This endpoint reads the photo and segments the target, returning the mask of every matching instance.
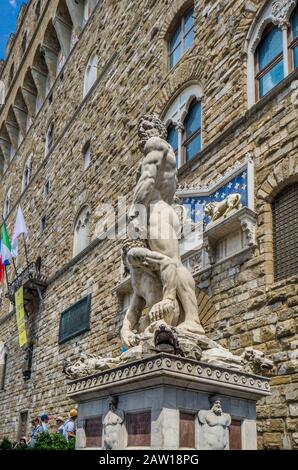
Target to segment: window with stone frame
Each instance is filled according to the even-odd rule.
[[[176,156],[176,160],[178,168],[198,155],[202,148],[202,106],[201,102],[202,96],[202,89],[199,85],[194,84],[182,90],[180,94],[176,97],[168,108],[163,119],[168,131],[167,141],[172,146]]]
[[[89,206],[85,206],[80,212],[76,220],[74,231],[73,246],[73,256],[75,257],[85,249],[89,244],[89,232],[90,218],[91,212]]]
[[[40,222],[40,233],[41,235],[45,232],[46,228],[46,216],[42,216]]]
[[[5,345],[1,340],[0,342],[0,390],[4,390],[5,389],[6,375],[7,371],[8,353],[7,349]]]
[[[4,202],[3,213],[3,218],[5,219],[9,214],[11,209],[12,203],[11,194],[12,196],[12,188],[10,188],[7,192]]]
[[[298,7],[297,5],[291,17],[291,28],[290,43],[290,47],[292,64],[292,68],[298,68]]]
[[[35,15],[37,21],[40,17],[41,11],[41,0],[39,0],[36,2],[35,11]]]
[[[10,86],[13,80],[14,76],[14,64],[13,62],[10,68],[9,77],[9,86]]]
[[[32,155],[30,155],[27,160],[24,167],[22,179],[22,192],[26,189],[29,184],[31,175],[32,159]]]
[[[98,63],[98,58],[96,53],[93,53],[89,59],[85,72],[84,85],[84,96],[88,95],[87,94],[91,89],[96,81],[97,77]]]
[[[6,168],[6,163],[5,158],[1,149],[0,147],[0,176],[2,177]]]
[[[201,149],[201,104],[198,100],[194,99],[191,103],[186,116],[183,124],[182,147],[183,149],[182,154],[183,160],[185,163],[191,160],[197,156]]]
[[[176,156],[176,164],[178,167],[178,139],[179,141],[178,134],[178,130],[175,126],[175,125],[171,123],[168,127],[167,130],[167,141],[172,147]]]
[[[84,26],[87,22],[92,12],[91,5],[89,0],[83,0],[83,24]]]
[[[84,170],[87,170],[91,163],[91,149],[90,142],[87,142],[84,147],[83,150],[83,162]]]
[[[296,183],[286,187],[275,197],[272,203],[273,234],[274,250],[274,268],[275,280],[279,281],[298,274],[298,183]]]
[[[257,94],[258,98],[262,98],[284,78],[283,44],[282,31],[279,27],[270,24],[264,31],[260,42],[257,48],[255,60],[256,62],[256,78]]]
[[[291,0],[283,2],[276,0],[267,0],[261,8],[249,30],[246,40],[247,48],[247,89],[248,107],[252,106],[260,99],[268,93],[286,77],[298,66],[298,7],[297,0]]]
[[[53,146],[54,140],[54,125],[52,122],[48,127],[46,134],[45,151],[45,155],[48,155]]]
[[[27,435],[28,417],[28,411],[24,411],[19,414],[19,418],[18,435],[18,442],[22,437],[26,437]]]
[[[171,69],[178,63],[182,56],[190,47],[193,43],[194,39],[194,6],[187,10],[184,14],[180,16],[174,25],[169,36],[168,45],[168,54],[169,68]]]
[[[23,36],[21,46],[23,54],[26,51],[27,47],[27,32],[25,32]]]
[[[5,102],[5,84],[1,79],[0,81],[0,106],[4,104]]]

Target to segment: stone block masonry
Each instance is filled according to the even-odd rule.
[[[16,318],[2,289],[0,312],[0,339],[8,348],[8,357],[4,389],[0,391],[0,437],[17,438],[21,412],[28,411],[28,421],[37,414],[65,415],[73,403],[67,395],[65,378],[62,371],[63,360],[77,357],[81,352],[103,355],[119,353],[121,346],[119,337],[122,315],[112,290],[120,280],[120,241],[107,240],[96,243],[72,263],[74,225],[80,208],[87,204],[91,207],[90,242],[94,241],[98,205],[105,202],[116,204],[119,196],[132,197],[136,170],[141,156],[138,148],[137,125],[140,116],[146,112],[155,112],[161,117],[173,99],[188,83],[199,83],[203,88],[202,152],[179,170],[179,182],[206,186],[251,152],[255,166],[255,209],[257,214],[256,245],[250,258],[228,260],[214,267],[208,275],[198,273],[196,280],[212,297],[216,313],[204,326],[209,336],[238,355],[249,345],[263,351],[276,362],[274,376],[271,382],[272,396],[261,398],[257,407],[259,448],[297,448],[298,413],[297,409],[298,359],[297,355],[298,275],[278,282],[274,282],[271,201],[283,185],[298,178],[298,145],[297,112],[293,98],[295,90],[291,85],[298,78],[297,69],[251,109],[247,108],[247,72],[245,40],[262,1],[229,0],[225,2],[195,1],[195,42],[172,70],[168,71],[166,39],[173,22],[188,1],[104,0],[99,2],[80,35],[46,99],[1,178],[0,207],[2,211],[7,192],[12,186],[12,204],[6,222],[11,234],[17,206],[20,202],[29,230],[28,250],[30,261],[41,257],[50,281],[39,309],[32,318],[34,347],[31,379],[25,383],[22,376],[23,354],[18,345]],[[35,1],[31,0],[0,76],[5,83],[7,92],[5,104],[0,108],[0,129],[3,126],[52,19],[60,2],[56,0],[45,2],[39,21],[35,20]],[[62,344],[58,343],[60,314],[88,294],[92,294],[90,330]],[[90,54],[96,50],[98,57],[98,79],[89,94],[83,99],[84,75]],[[21,187],[24,164],[31,153],[33,157],[30,183],[22,194]],[[54,122],[54,145],[45,159],[45,135],[50,122]],[[88,141],[91,148],[91,164],[84,172],[82,151]],[[28,34],[28,49],[22,53],[21,39],[26,30]],[[46,217],[46,229],[40,233],[41,217]],[[9,73],[14,62],[14,78],[10,82]],[[50,190],[45,198],[44,187],[48,181]],[[22,253],[18,265],[25,264]]]

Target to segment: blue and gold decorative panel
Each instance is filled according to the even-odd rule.
[[[195,224],[202,221],[206,224],[210,221],[209,217],[204,214],[204,210],[206,205],[211,202],[220,202],[227,198],[228,195],[237,193],[241,195],[241,207],[248,206],[248,174],[246,169],[229,181],[225,183],[220,187],[216,189],[208,195],[201,195],[199,190],[197,195],[193,194],[179,196],[182,203],[187,209],[189,219],[190,217]]]

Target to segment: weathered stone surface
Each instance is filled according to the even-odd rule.
[[[277,324],[276,330],[276,334],[277,338],[281,338],[287,336],[291,336],[295,334],[296,330],[296,324],[294,319],[293,319],[291,320],[290,320]]]
[[[255,208],[258,216],[257,247],[249,258],[243,261],[222,263],[212,269],[207,276],[197,274],[196,283],[205,282],[216,307],[216,314],[203,325],[208,335],[239,355],[246,346],[255,345],[276,361],[278,376],[272,378],[272,384],[280,390],[280,403],[284,409],[286,396],[282,396],[282,386],[298,382],[298,372],[296,352],[298,338],[291,321],[298,318],[297,275],[275,283],[272,250],[271,206],[267,199],[279,191],[278,180],[290,178],[297,170],[297,110],[293,106],[292,96],[296,91],[284,81],[279,92],[274,92],[248,111],[245,39],[260,6],[259,0],[230,0],[218,6],[223,23],[218,22],[211,1],[203,7],[195,0],[195,43],[172,71],[166,67],[165,41],[166,35],[183,2],[153,1],[149,9],[147,0],[98,2],[97,9],[88,22],[63,69],[63,73],[52,85],[51,93],[32,123],[1,181],[0,204],[1,212],[7,192],[12,186],[12,209],[6,220],[10,235],[14,222],[16,205],[20,202],[29,228],[28,255],[33,262],[40,255],[50,280],[40,311],[34,318],[33,335],[35,339],[31,380],[24,384],[21,372],[22,354],[18,344],[15,314],[8,315],[11,309],[2,289],[0,313],[0,340],[9,345],[9,357],[4,391],[0,391],[0,438],[6,435],[16,440],[20,412],[28,410],[28,420],[44,411],[54,415],[67,413],[72,403],[66,396],[66,383],[62,371],[63,360],[77,357],[82,353],[107,356],[119,354],[121,346],[118,336],[123,315],[119,308],[117,298],[111,292],[120,279],[120,242],[111,240],[102,241],[69,267],[73,251],[73,228],[78,211],[85,203],[91,206],[90,238],[94,239],[97,219],[95,214],[100,203],[110,201],[115,205],[119,196],[127,195],[131,199],[135,180],[134,175],[140,159],[136,128],[140,115],[146,112],[156,112],[160,117],[182,87],[191,82],[201,83],[203,90],[202,138],[204,149],[197,160],[179,171],[179,183],[208,185],[249,152],[253,152],[255,167]],[[48,1],[38,26],[35,18],[34,2],[30,3],[0,74],[6,86],[7,100],[0,110],[0,124],[1,128],[31,67],[48,25],[52,22],[59,0]],[[60,313],[91,292],[92,296],[90,331],[61,345],[57,342]],[[291,446],[295,444],[297,417],[277,416],[276,402],[258,406],[258,418],[272,420],[271,411],[288,426],[283,432],[259,431],[258,445],[267,448],[282,448],[284,434]],[[98,83],[83,102],[83,86],[86,63],[94,49],[100,57]],[[55,145],[46,159],[44,149],[46,129],[52,120],[55,125]],[[33,153],[30,185],[21,193],[22,175],[26,160]],[[88,140],[91,144],[92,160],[87,170],[83,172],[82,151]],[[234,20],[234,34],[222,29],[230,17]],[[24,55],[21,44],[25,30],[28,34],[28,47]],[[40,222],[43,215],[47,218],[46,230],[40,234]],[[24,264],[24,254],[20,249],[19,267]],[[46,198],[44,192],[47,181],[51,184]],[[9,77],[14,62],[14,79]]]

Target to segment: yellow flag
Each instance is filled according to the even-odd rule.
[[[19,336],[19,343],[20,347],[24,346],[27,342],[26,328],[25,321],[24,299],[23,298],[23,286],[16,291],[15,296],[16,313],[18,330]]]

